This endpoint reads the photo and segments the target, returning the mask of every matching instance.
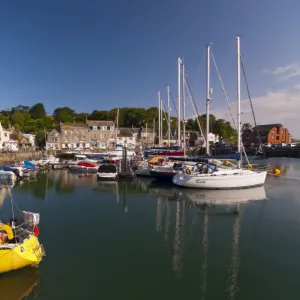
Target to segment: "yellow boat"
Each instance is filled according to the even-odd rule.
[[[29,266],[37,266],[42,260],[43,256],[45,256],[45,252],[43,246],[39,242],[37,235],[32,228],[37,224],[28,224],[25,219],[24,223],[18,226],[11,226],[7,224],[0,223],[0,273],[2,273],[20,269]],[[32,213],[27,213],[27,218],[29,214],[35,215]]]

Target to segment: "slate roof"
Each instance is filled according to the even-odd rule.
[[[115,124],[115,122],[110,120],[86,120],[86,124],[89,126],[114,126]]]
[[[60,124],[61,128],[65,129],[64,127],[79,128],[88,128],[88,125],[83,123],[62,123]]]
[[[261,125],[257,125],[257,127],[253,127],[253,131],[268,131],[275,127],[280,127],[283,125],[279,123],[275,123],[277,124],[269,124]]]

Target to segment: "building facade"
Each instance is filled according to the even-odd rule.
[[[60,145],[61,149],[86,149],[90,148],[89,135],[88,125],[83,123],[60,123]]]
[[[0,148],[1,150],[5,149],[5,145],[10,141],[10,136],[11,132],[7,130],[5,130],[2,126],[1,121],[0,123]]]
[[[89,134],[89,140],[92,147],[94,147],[102,149],[110,149],[114,148],[117,141],[116,140],[117,133],[116,131],[115,124],[113,121],[91,120],[86,120],[86,124],[88,128]]]
[[[61,149],[60,138],[61,134],[56,130],[54,128],[52,131],[47,134],[46,146],[46,150],[57,150]]]
[[[117,136],[117,144],[119,144],[123,146],[125,146],[130,149],[134,149],[137,145],[138,132],[135,131],[134,128],[119,128]]]
[[[259,144],[261,138],[261,142],[264,144],[268,143],[269,144],[280,144],[284,143],[286,144],[291,143],[292,139],[292,137],[287,128],[284,128],[283,125],[278,123],[279,124],[275,124],[257,125],[259,126],[252,128],[254,129],[245,129],[242,134],[242,140],[245,147]],[[260,139],[259,138],[260,135]]]

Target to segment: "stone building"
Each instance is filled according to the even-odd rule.
[[[46,146],[46,150],[56,150],[60,149],[61,145],[60,144],[60,137],[61,135],[57,130],[53,129],[52,131],[47,134]]]
[[[117,134],[114,121],[96,120],[86,120],[86,124],[88,128],[89,134],[89,139],[92,146],[97,148],[104,149],[111,149],[115,147]]]
[[[61,149],[81,149],[90,148],[90,142],[88,125],[83,123],[60,123],[60,145]]]

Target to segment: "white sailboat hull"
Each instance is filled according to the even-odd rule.
[[[242,189],[256,187],[264,185],[267,173],[267,171],[256,172],[251,170],[237,170],[229,174],[223,173],[215,174],[217,173],[205,174],[189,175],[181,172],[177,174],[173,177],[173,183],[179,186],[202,189]]]

